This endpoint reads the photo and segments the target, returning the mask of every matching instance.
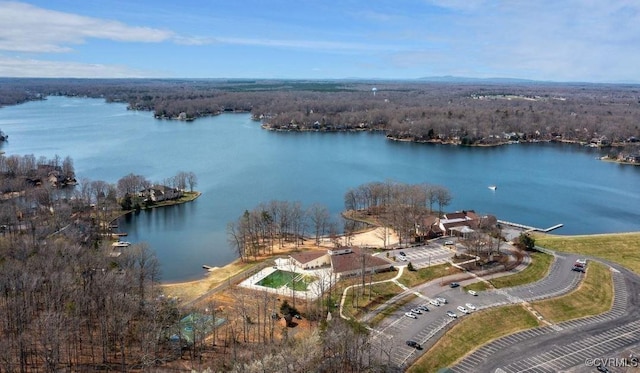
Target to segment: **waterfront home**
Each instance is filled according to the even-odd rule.
[[[173,188],[163,185],[154,185],[139,192],[139,196],[144,198],[146,202],[146,200],[150,200],[154,202],[158,202],[175,199],[179,198],[183,196],[183,191],[177,188]]]

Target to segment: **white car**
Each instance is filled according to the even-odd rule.
[[[432,305],[436,306],[440,306],[440,304],[437,300],[433,299],[430,299],[429,302]]]
[[[470,303],[466,303],[465,306],[470,310],[476,310],[477,308],[474,304]]]
[[[411,313],[418,314],[422,314],[422,311],[421,310],[417,308],[414,308],[410,310]]]
[[[457,318],[457,315],[452,311],[448,311],[446,312],[447,316],[448,316],[452,318]]]
[[[400,256],[399,259],[401,261],[407,261],[408,259],[407,260],[406,256]]]
[[[407,312],[406,311],[405,316],[413,319],[417,319],[417,315],[411,312]]]
[[[435,299],[437,300],[437,301],[442,304],[446,304],[447,302],[447,300],[445,298],[439,297]]]
[[[458,310],[464,314],[467,314],[471,312],[466,308],[462,306],[458,306],[457,309]]]
[[[454,242],[452,241],[445,241],[444,244],[445,245],[447,246],[454,245]]]
[[[479,295],[478,294],[476,291],[472,290],[468,290],[468,294],[475,296]]]

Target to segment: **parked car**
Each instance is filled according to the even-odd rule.
[[[609,372],[608,368],[600,364],[596,366],[596,369],[600,372],[607,373]]]
[[[437,297],[436,300],[441,304],[446,304],[447,302],[447,300],[445,298],[441,297]]]
[[[457,318],[457,316],[455,312],[451,311],[448,311],[446,312],[447,316],[448,316],[452,318]]]
[[[449,245],[454,245],[454,242],[452,241],[446,241],[445,240],[444,245],[451,246]]]
[[[421,305],[416,308],[420,309],[420,310],[425,312],[429,311],[428,307],[425,305]]]
[[[405,342],[407,343],[406,344],[411,347],[418,349],[421,349],[421,345],[415,341],[409,340]]]
[[[460,286],[460,284],[456,282],[451,282],[450,285],[451,288],[455,288]]]
[[[408,259],[404,256],[400,256],[399,259],[401,261],[407,261]]]
[[[422,314],[422,311],[421,310],[417,308],[414,308],[409,311],[415,314]]]
[[[477,308],[474,304],[470,303],[466,303],[465,305],[468,309],[472,310],[476,310]]]
[[[440,306],[440,304],[436,299],[433,299],[429,300],[429,303],[432,305],[436,306]]]
[[[405,316],[413,319],[417,319],[417,315],[411,312],[407,312],[406,311]]]
[[[457,309],[458,310],[464,314],[467,314],[471,312],[466,308],[462,306],[458,306]]]
[[[406,256],[406,254],[402,251],[400,251],[399,254],[401,256]]]
[[[472,290],[468,290],[468,294],[472,295],[473,296],[477,296],[478,294],[476,291]]]

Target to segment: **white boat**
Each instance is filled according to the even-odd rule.
[[[492,185],[488,187],[490,190],[496,190],[497,188],[497,186],[493,185]]]
[[[120,241],[112,243],[112,247],[128,247],[132,244],[129,242],[123,241]]]

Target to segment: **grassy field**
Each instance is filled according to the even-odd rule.
[[[416,271],[409,271],[406,268],[402,276],[398,281],[408,287],[413,287],[441,277],[462,272],[449,264],[443,264],[424,268],[422,268]]]
[[[532,303],[532,306],[546,319],[554,323],[604,313],[610,309],[613,301],[613,291],[612,276],[608,266],[595,262],[590,262],[588,265],[585,279],[579,288],[575,291],[567,295],[557,298]]]
[[[484,291],[489,289],[490,287],[487,283],[482,281],[479,281],[474,283],[464,286],[464,290],[466,291],[470,290],[479,291]]]
[[[403,297],[399,300],[386,308],[370,320],[369,320],[368,324],[373,327],[377,326],[376,325],[387,317],[391,315],[399,309],[407,304],[413,300],[418,297],[414,294],[410,292],[407,296]]]
[[[533,235],[536,245],[555,250],[595,256],[604,259],[620,264],[640,275],[640,233],[624,233],[622,234],[610,234],[579,236],[559,236],[540,234]]]
[[[412,373],[435,372],[439,369],[452,365],[461,358],[478,347],[497,338],[523,330],[538,326],[538,321],[532,314],[519,305],[513,305],[474,313],[465,318],[448,332],[407,371]]]
[[[530,253],[531,259],[531,264],[524,270],[518,273],[511,275],[497,278],[490,280],[491,284],[496,288],[501,288],[517,286],[532,283],[542,279],[546,276],[554,257],[545,253],[535,252]]]
[[[378,307],[386,301],[399,294],[404,290],[398,286],[393,282],[385,282],[369,286],[365,286],[364,296],[362,293],[362,287],[355,287],[350,289],[347,293],[343,311],[346,316],[357,318],[366,313]],[[368,295],[370,291],[372,295]]]

